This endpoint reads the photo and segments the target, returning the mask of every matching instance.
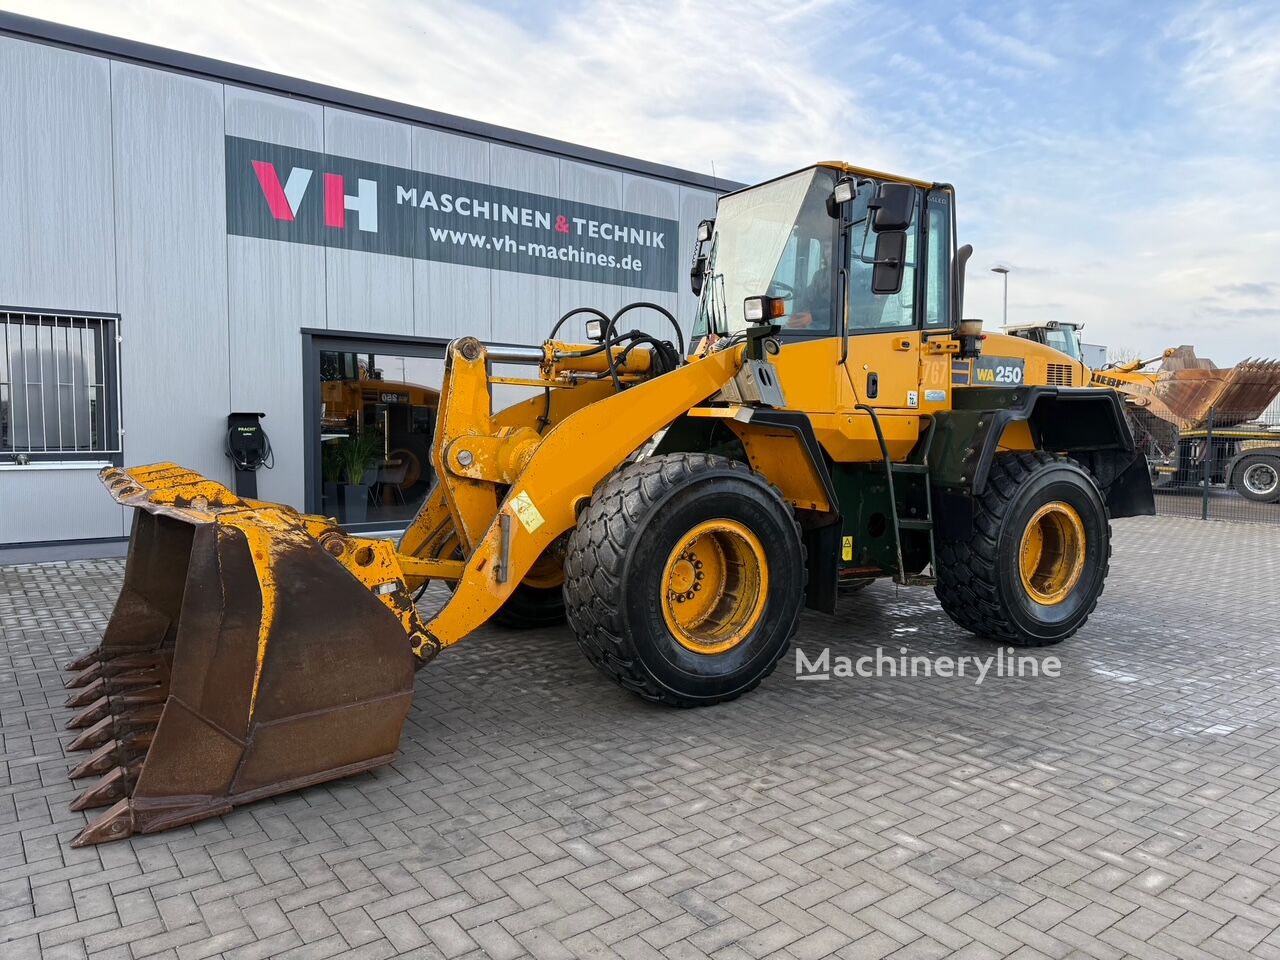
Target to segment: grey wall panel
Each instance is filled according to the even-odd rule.
[[[41,467],[18,468],[0,467],[0,543],[38,542],[65,539],[88,539],[118,537],[122,535],[122,516],[126,511],[112,500],[100,483],[95,470],[83,468],[57,469]]]
[[[519,343],[536,343],[542,341],[558,315],[560,281],[552,278],[498,271],[491,273],[492,293],[493,337],[497,340]],[[559,161],[555,157],[493,143],[490,148],[490,182],[496,185],[547,195],[554,196],[559,188]]]
[[[108,312],[116,310],[111,140],[110,64],[105,59],[0,37],[0,183],[3,187],[3,213],[0,217],[0,305]]]
[[[324,150],[324,110],[320,105],[227,85],[225,89],[225,122],[228,135],[317,151]]]
[[[219,84],[121,63],[112,64],[119,307],[123,337],[122,360],[126,462],[134,464],[171,459],[225,481],[231,478],[223,447],[229,399],[227,285],[224,179],[224,133],[222,88]]]
[[[301,328],[326,326],[325,280],[326,260],[323,248],[231,236],[227,237],[231,409],[267,413],[264,424],[275,453],[275,468],[258,472],[259,497],[302,508],[304,500],[304,450]],[[225,100],[226,134],[319,151],[324,150],[325,128],[324,110],[318,105],[228,86]]]
[[[324,316],[324,284],[325,250],[311,246],[234,236],[228,238],[230,336],[233,349],[229,384],[232,409],[265,412],[264,424],[275,454],[275,468],[258,472],[259,497],[303,508],[305,439],[303,427],[304,391],[300,329],[315,325],[315,318]]]
[[[611,209],[623,209],[624,175],[620,172],[562,159],[559,164],[559,187],[557,195],[565,199],[588,203]],[[555,316],[546,318],[542,328],[542,336],[561,314],[580,307],[592,307],[612,316],[625,303],[638,299],[648,299],[646,292],[636,288],[568,280],[558,282],[559,299]],[[567,322],[559,335],[563,339],[580,341],[584,336],[585,316]]]
[[[489,271],[461,265],[423,261],[414,261],[414,333],[418,336],[449,338],[470,334],[485,339],[493,339],[491,311],[492,283]],[[440,175],[487,182],[490,170],[490,144],[486,141],[454,135],[435,130],[416,128],[413,132],[413,169]]]
[[[413,331],[413,296],[414,266],[410,259],[331,248],[327,250],[327,301],[329,326],[334,329],[411,335]],[[325,125],[325,153],[405,167],[412,163],[412,129],[405,124],[326,107],[324,111]],[[381,204],[390,203],[391,199],[379,197]]]

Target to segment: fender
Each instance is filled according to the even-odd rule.
[[[1008,425],[1026,422],[1036,449],[1067,454],[1080,461],[1093,474],[1112,518],[1155,514],[1155,504],[1145,459],[1136,447],[1124,414],[1123,403],[1117,392],[1101,388],[1020,387],[958,387],[953,390],[953,409],[936,414],[936,433],[929,454],[931,480],[936,490],[939,521],[950,529],[968,529],[972,521],[972,498],[985,494],[990,468]]]
[[[723,407],[699,407],[690,410],[664,437],[656,452],[703,449],[747,462],[754,472],[771,482],[796,510],[807,555],[808,579],[806,606],[823,612],[834,613],[838,575],[841,526],[839,502],[826,457],[806,413],[736,404]]]

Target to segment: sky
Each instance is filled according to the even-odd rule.
[[[964,311],[996,328],[1002,320],[1001,278],[989,268],[1008,264],[1008,321],[1070,320],[1085,323],[1084,340],[1149,357],[1185,342],[1224,366],[1249,356],[1280,356],[1280,113],[1280,2],[950,2],[607,0],[432,2],[428,0],[251,0],[184,5],[158,0],[0,0],[4,9],[295,76],[742,182],[756,182],[819,160],[834,159],[956,185],[960,241],[973,244]]]

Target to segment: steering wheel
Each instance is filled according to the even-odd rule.
[[[769,284],[767,295],[778,299],[793,300],[795,295],[795,290],[793,286],[789,284],[775,280]]]

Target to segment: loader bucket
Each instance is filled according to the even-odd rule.
[[[79,709],[67,726],[80,731],[70,748],[93,752],[71,772],[72,778],[99,777],[73,804],[73,809],[110,807],[72,841],[76,847],[164,829],[228,812],[235,805],[383,765],[392,759],[411,700],[416,661],[409,633],[418,623],[388,543],[351,538],[322,518],[302,516],[289,508],[239,499],[224,487],[168,463],[126,472],[109,467],[101,476],[119,503],[136,507],[123,587],[99,646],[70,665],[68,705]]]
[[[1211,361],[1198,359],[1191,348],[1184,346],[1165,359],[1154,384],[1154,393],[1177,419],[1178,425],[1183,431],[1204,428],[1212,409],[1216,427],[1230,426],[1258,419],[1280,390],[1280,361],[1248,359],[1231,368],[1215,368]]]

